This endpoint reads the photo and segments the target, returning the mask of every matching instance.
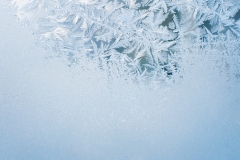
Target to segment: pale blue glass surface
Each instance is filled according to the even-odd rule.
[[[240,160],[240,86],[238,80],[231,77],[231,73],[219,72],[215,64],[208,57],[200,56],[185,69],[184,77],[174,84],[150,89],[131,82],[126,83],[123,79],[114,77],[109,79],[108,74],[100,69],[96,69],[93,63],[88,63],[88,70],[77,66],[70,67],[64,58],[51,58],[51,54],[56,54],[38,47],[31,31],[21,26],[10,12],[0,8],[0,130],[0,160],[40,160],[67,159],[86,160],[95,159],[108,160],[112,159],[121,160],[199,160],[207,159],[216,160]]]

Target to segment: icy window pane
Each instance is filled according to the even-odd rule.
[[[36,160],[49,159],[87,159],[145,160],[194,159],[198,160],[211,159],[240,159],[240,122],[239,47],[239,1],[229,0],[214,0],[210,1],[190,0],[181,1],[177,0],[83,0],[3,0],[5,8],[11,9],[7,12],[0,8],[0,136],[0,159],[32,159]]]

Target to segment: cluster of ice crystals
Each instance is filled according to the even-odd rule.
[[[224,66],[231,66],[231,72],[237,76],[239,75],[240,38],[240,22],[239,18],[240,0],[132,0],[9,0],[4,3],[12,8],[20,21],[30,27],[38,37],[42,46],[68,58],[70,64],[77,64],[82,65],[86,59],[90,59],[98,64],[99,67],[110,72],[115,75],[141,81],[172,82],[176,76],[181,76],[182,72],[186,66],[185,62],[198,55],[211,57],[219,67]]]

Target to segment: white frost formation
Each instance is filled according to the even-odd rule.
[[[110,72],[110,74],[127,77],[139,81],[143,81],[148,80],[158,82],[170,82],[174,81],[174,77],[182,75],[181,71],[184,70],[184,63],[189,61],[190,57],[205,56],[210,56],[220,68],[226,66],[235,77],[239,76],[240,32],[240,22],[239,18],[240,0],[9,0],[4,3],[13,9],[19,21],[29,26],[38,37],[42,45],[46,48],[54,51],[60,55],[66,56],[71,64],[80,64],[88,58],[98,63],[99,67]]]

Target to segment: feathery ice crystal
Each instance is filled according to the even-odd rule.
[[[240,1],[238,0],[8,0],[4,0],[6,5],[12,8],[18,19],[32,29],[37,36],[44,47],[68,58],[71,64],[80,64],[88,58],[97,63],[103,69],[108,71],[112,74],[129,77],[137,81],[143,81],[147,80],[161,82],[169,82],[173,81],[175,76],[179,76],[184,68],[184,63],[189,57],[198,55],[216,57],[215,62],[225,61],[219,65],[222,66],[228,64],[234,69],[233,74],[239,75],[240,33]]]

